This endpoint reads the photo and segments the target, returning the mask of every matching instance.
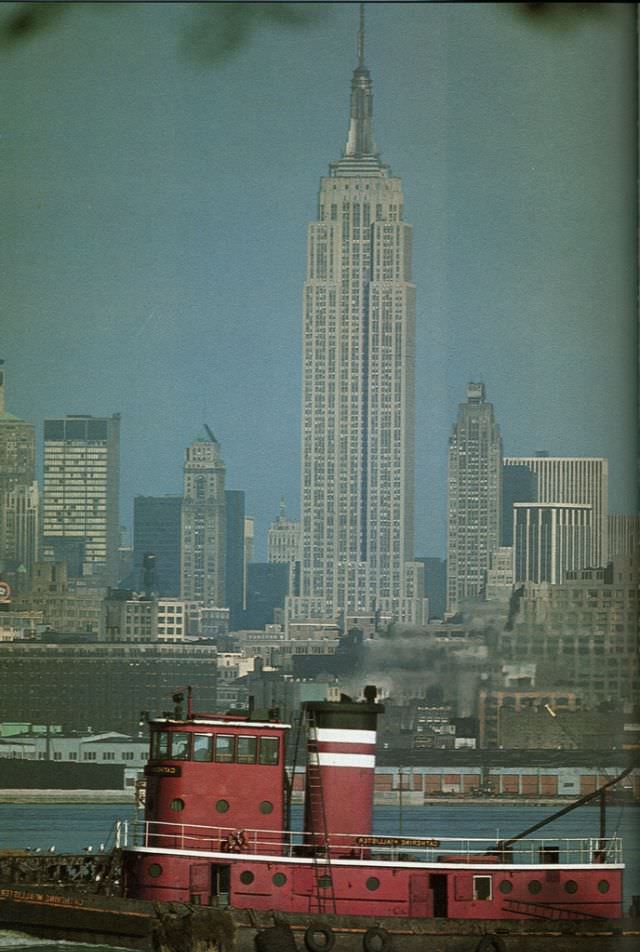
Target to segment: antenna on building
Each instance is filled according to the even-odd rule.
[[[205,422],[203,425],[206,433],[212,443],[217,443],[217,441],[214,435],[209,427]]]
[[[364,67],[364,55],[365,33],[365,2],[360,2],[360,23],[358,35],[358,43],[357,47],[358,59],[358,67]]]

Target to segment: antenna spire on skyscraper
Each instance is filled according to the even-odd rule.
[[[376,147],[373,140],[372,123],[372,84],[369,71],[365,65],[365,2],[359,4],[359,26],[357,40],[357,52],[358,62],[353,74],[351,88],[350,121],[347,141],[343,155],[347,159],[374,159],[373,172],[379,172]]]
[[[358,66],[362,68],[365,64],[364,58],[365,38],[365,2],[360,2],[360,23],[358,35]]]

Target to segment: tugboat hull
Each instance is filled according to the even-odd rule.
[[[319,952],[323,949],[338,952],[548,952],[636,952],[640,943],[640,923],[636,920],[532,921],[425,919],[389,917],[323,916],[290,915],[251,910],[225,910],[178,903],[151,902],[92,895],[75,895],[62,889],[17,887],[0,889],[0,926],[42,938],[113,946],[144,952],[301,952]]]

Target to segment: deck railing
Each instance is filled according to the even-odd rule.
[[[496,838],[404,837],[335,833],[328,837],[329,851],[342,858],[396,862],[437,863],[497,863],[523,865],[623,863],[622,838],[615,836],[605,838],[595,837],[564,838],[560,837],[526,838],[505,849]],[[123,845],[187,851],[199,851],[280,855],[288,857],[312,855],[317,842],[317,834],[306,834],[300,831],[283,831],[237,828],[138,820],[130,826],[123,825],[119,828],[118,841]]]

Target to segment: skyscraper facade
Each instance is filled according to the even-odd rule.
[[[289,577],[288,595],[297,594],[299,575],[301,539],[300,523],[287,518],[284,500],[282,500],[278,517],[271,525],[268,531],[267,548],[267,562],[272,563],[284,563],[288,565]]]
[[[243,612],[246,605],[245,539],[244,535],[245,517],[245,492],[240,490],[225,490],[226,531],[225,560],[225,597],[224,606],[229,607],[229,620],[231,631],[241,626]]]
[[[458,416],[449,441],[448,466],[447,611],[457,611],[467,599],[476,599],[483,594],[492,557],[500,543],[502,452],[502,440],[492,404],[486,401],[484,383],[468,383],[466,402],[459,405]]]
[[[592,532],[592,510],[590,506],[577,504],[523,503],[518,502],[513,504],[513,577],[516,584],[524,582],[560,584],[564,582],[568,572],[573,572],[587,567],[590,563]]]
[[[225,468],[218,442],[207,427],[205,435],[200,436],[186,449],[184,467],[184,488],[182,510],[181,541],[181,597],[186,600],[200,602],[206,605],[224,607],[225,599],[226,521],[225,516]]]
[[[182,497],[178,495],[167,495],[158,497],[138,496],[134,498],[133,542],[133,574],[132,585],[139,591],[144,591],[143,569],[145,556],[150,554],[155,556],[155,591],[160,595],[167,597],[177,597],[180,592],[180,565]]]
[[[611,559],[617,556],[631,555],[640,551],[640,515],[608,514],[608,540],[609,558]]]
[[[345,614],[382,610],[406,621],[416,620],[424,602],[405,596],[405,564],[413,559],[415,290],[411,280],[411,227],[403,221],[402,182],[382,163],[372,137],[372,82],[364,60],[364,25],[361,17],[357,65],[352,78],[349,132],[342,158],[330,165],[328,176],[321,179],[317,220],[309,226],[306,281],[303,298],[302,456],[301,464],[302,550],[300,597],[288,601],[292,617],[334,618],[339,611]]]
[[[35,473],[36,442],[34,425],[19,419],[5,410],[5,371],[0,360],[0,570],[4,575],[11,574],[21,566],[28,570],[38,557],[38,542],[39,496]]]
[[[119,467],[120,415],[116,414],[111,417],[99,418],[86,415],[74,415],[59,419],[46,420],[44,424],[44,515],[43,542],[49,556],[58,561],[68,561],[70,575],[90,576],[99,586],[115,584],[118,567],[119,523]]]
[[[531,457],[505,457],[504,466],[526,466],[535,475],[537,483],[537,502],[544,503],[589,505],[592,509],[592,525],[590,567],[605,567],[608,559],[608,460],[603,458],[577,457],[554,457],[543,452]]]

